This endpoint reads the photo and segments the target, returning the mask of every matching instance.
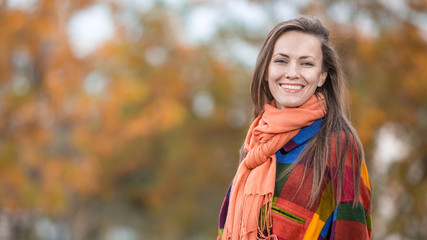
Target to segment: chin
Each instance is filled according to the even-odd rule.
[[[288,102],[284,103],[283,102],[281,103],[279,102],[277,107],[279,108],[295,108],[300,106],[303,104],[297,103],[292,103]],[[279,106],[280,104],[280,107]]]

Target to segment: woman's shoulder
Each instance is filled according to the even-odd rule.
[[[360,151],[362,151],[360,141],[356,133],[352,131],[348,130],[339,130],[337,131],[332,133],[330,136],[331,149],[335,149],[345,150],[349,148],[353,150]]]
[[[357,135],[351,131],[340,130],[340,131],[331,134],[330,144],[329,149],[331,161],[334,166],[340,165],[343,163],[343,159],[345,159],[345,164],[350,167],[358,166],[358,161],[363,161],[363,149],[359,139]],[[328,163],[329,166],[329,160]]]

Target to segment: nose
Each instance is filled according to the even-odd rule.
[[[285,77],[289,79],[294,79],[299,77],[298,67],[296,63],[295,62],[291,62],[288,66],[286,70],[286,72]]]

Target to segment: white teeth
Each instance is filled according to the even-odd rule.
[[[302,89],[303,86],[299,85],[281,85],[281,87],[288,89],[297,90]]]

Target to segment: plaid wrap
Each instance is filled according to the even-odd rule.
[[[323,121],[319,119],[309,126],[302,128],[299,133],[280,150],[276,153],[277,163],[276,175],[278,179],[275,185],[275,189],[273,201],[272,214],[273,222],[272,233],[276,235],[278,240],[320,239],[318,240],[331,239],[355,239],[359,240],[370,239],[372,226],[370,204],[371,188],[365,162],[362,163],[359,199],[357,207],[353,207],[354,194],[353,193],[353,176],[355,171],[352,167],[350,156],[348,154],[345,170],[343,174],[344,179],[343,182],[341,199],[337,207],[334,206],[332,193],[333,189],[331,177],[335,167],[328,166],[328,170],[326,180],[322,186],[322,191],[315,204],[310,208],[306,207],[310,196],[312,185],[312,172],[309,168],[305,181],[301,183],[306,167],[303,160],[286,176],[280,177],[286,170],[297,158],[303,148],[307,145],[309,141],[319,130]],[[228,208],[228,202],[231,186],[230,186],[221,208],[219,222],[220,236],[224,226]]]

